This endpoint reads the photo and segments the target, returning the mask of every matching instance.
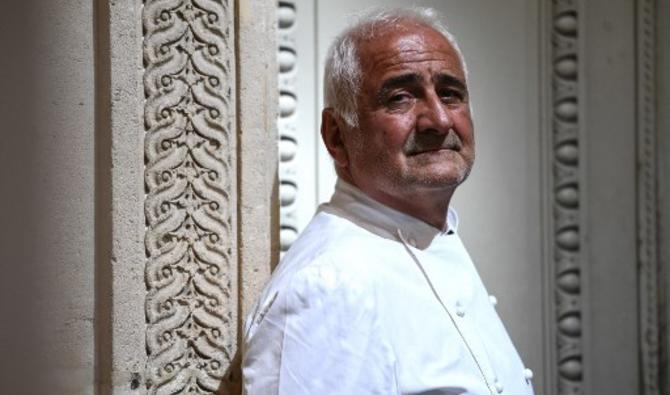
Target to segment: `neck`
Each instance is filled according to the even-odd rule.
[[[351,177],[344,176],[340,175],[344,180],[358,188],[371,198],[383,204],[396,210],[416,218],[440,230],[444,230],[446,226],[447,216],[449,205],[456,187],[430,188],[432,187],[418,188],[397,188],[389,191],[377,189],[372,185],[354,182]]]
[[[381,203],[401,212],[412,216],[440,230],[444,230],[446,226],[447,217],[450,201],[454,191],[453,189],[447,190],[435,190],[427,189],[418,192],[414,191],[406,193],[400,196],[393,195],[376,191],[367,191],[363,190],[367,195]]]

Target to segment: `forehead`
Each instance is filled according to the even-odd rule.
[[[465,77],[460,57],[452,45],[442,34],[427,26],[416,23],[405,22],[378,30],[373,38],[363,40],[359,43],[358,52],[363,81],[372,79],[376,80],[386,74],[392,74],[399,73],[406,69],[422,68],[432,73],[445,73],[451,75],[464,82]]]

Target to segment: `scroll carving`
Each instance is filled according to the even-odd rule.
[[[657,162],[655,112],[655,23],[655,0],[638,0],[638,30],[637,34],[638,48],[638,123],[637,128],[638,154],[638,254],[640,305],[640,344],[642,371],[642,387],[644,395],[661,395],[661,374],[660,370],[661,348],[660,333],[661,323],[659,319],[660,309],[659,281],[661,277],[659,261],[658,230],[658,191],[656,166]]]
[[[279,192],[280,204],[280,248],[282,253],[288,249],[297,237],[298,233],[296,202],[298,192],[296,156],[298,151],[297,143],[296,122],[298,99],[296,94],[297,62],[296,44],[294,35],[296,28],[296,6],[294,1],[279,1],[278,6],[278,38],[279,46],[278,50],[279,78],[279,110],[278,127],[280,140],[279,145],[279,168],[280,188]]]
[[[232,130],[234,110],[233,82],[234,74],[231,5],[225,0],[145,0],[143,12],[144,41],[145,139],[145,212],[146,226],[145,243],[147,258],[145,273],[147,292],[145,308],[147,325],[146,338],[148,359],[145,373],[147,393],[168,394],[181,393],[208,394],[215,392],[230,361],[236,335],[236,325],[232,284],[236,271],[233,246],[231,184],[235,181],[231,158],[234,153],[234,137]]]
[[[557,394],[583,394],[582,382],[583,368],[582,364],[581,279],[581,231],[579,217],[579,138],[578,9],[576,0],[552,0],[551,59],[553,66],[551,81],[553,110],[551,115],[553,179],[553,225],[552,255],[555,272],[555,294],[554,292],[556,338]]]

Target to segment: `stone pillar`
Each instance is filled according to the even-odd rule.
[[[98,376],[102,393],[215,393],[236,354],[243,320],[251,302],[269,274],[277,250],[273,225],[276,221],[276,123],[275,6],[257,1],[193,0],[178,2],[165,0],[115,2],[101,5],[100,116],[100,173],[107,182],[102,182],[98,197],[100,210],[98,301]]]

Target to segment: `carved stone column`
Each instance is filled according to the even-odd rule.
[[[183,1],[146,1],[143,10],[144,50],[145,201],[145,246],[147,258],[145,273],[147,289],[145,312],[147,321],[146,337],[148,357],[145,380],[148,393],[210,393],[217,389],[226,365],[232,360],[237,333],[237,265],[235,209],[236,172],[235,153],[235,80],[233,10],[230,2]]]
[[[101,167],[109,166],[109,193],[100,197],[100,206],[110,208],[107,238],[101,238],[100,308],[99,379],[103,393],[215,393],[238,350],[243,319],[275,260],[277,245],[275,240],[276,150],[275,112],[276,92],[274,5],[254,1],[239,3],[226,0],[147,0],[111,4],[100,13],[109,30],[103,28],[101,49],[106,49],[110,69],[101,73],[101,90],[109,92],[109,113],[103,113],[100,120],[107,123],[111,154],[106,162],[102,154]]]

